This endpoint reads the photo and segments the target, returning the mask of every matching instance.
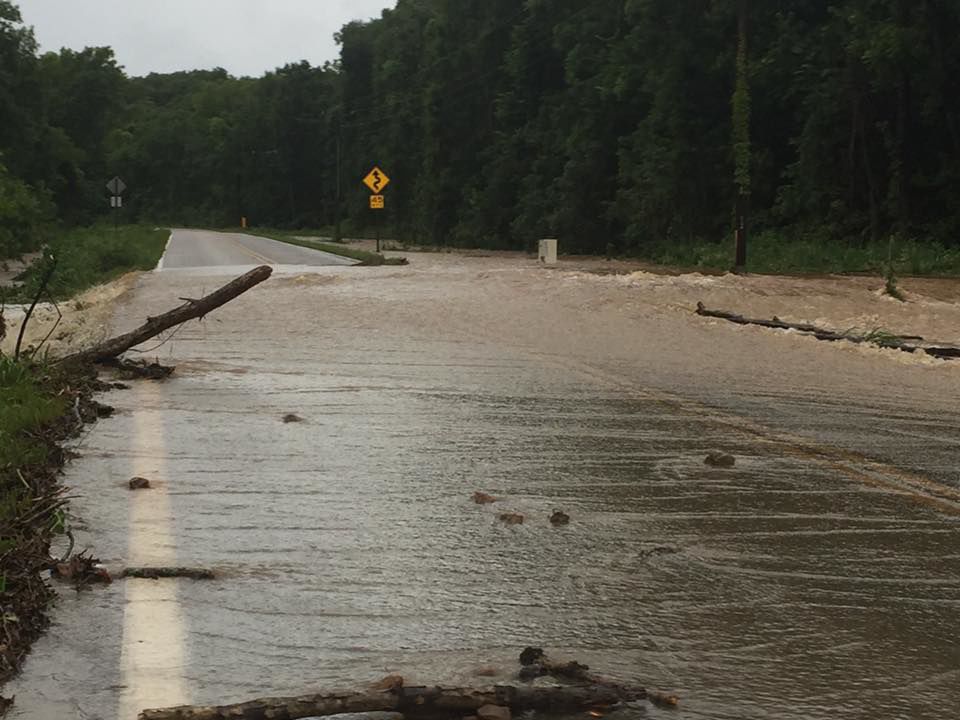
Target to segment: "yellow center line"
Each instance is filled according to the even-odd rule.
[[[278,264],[277,261],[273,260],[251,250],[238,241],[232,238],[227,238],[232,242],[243,252],[259,262],[267,264]]]

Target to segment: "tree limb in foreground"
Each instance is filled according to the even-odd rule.
[[[483,690],[463,688],[403,687],[384,692],[371,691],[359,693],[321,694],[296,697],[265,698],[238,704],[213,707],[189,706],[141,711],[138,720],[293,720],[351,713],[384,712],[400,712],[409,719],[466,716],[486,705],[506,706],[515,712],[530,710],[559,712],[611,706],[624,701],[645,699],[647,693],[641,688],[630,689],[604,686],[554,687],[526,687],[498,686]]]
[[[147,322],[133,331],[107,340],[94,347],[63,358],[60,362],[75,363],[96,363],[112,359],[171,328],[193,319],[200,318],[237,297],[270,277],[273,269],[268,266],[259,266],[202,298],[195,300],[188,300],[182,305],[157,317],[148,317]]]

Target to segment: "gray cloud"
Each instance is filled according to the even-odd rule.
[[[316,65],[337,58],[339,51],[332,37],[347,21],[379,17],[382,10],[395,4],[395,0],[18,0],[26,24],[33,25],[42,51],[107,45],[114,48],[118,61],[130,75],[223,67],[233,74],[257,76],[290,62],[307,60]]]

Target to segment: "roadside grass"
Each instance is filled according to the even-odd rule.
[[[57,266],[49,289],[56,299],[68,298],[95,285],[108,282],[129,271],[154,269],[162,255],[169,236],[169,230],[137,225],[121,226],[115,230],[112,226],[97,225],[90,227],[67,230],[54,235],[47,247],[46,253],[56,258]],[[6,298],[7,303],[28,302],[37,289],[41,274],[39,264],[26,271],[22,277],[23,285],[9,292]]]
[[[16,521],[31,511],[34,501],[32,489],[23,478],[28,468],[42,466],[49,462],[49,445],[34,437],[43,427],[53,422],[66,411],[66,402],[48,391],[38,379],[38,371],[25,363],[0,355],[0,583],[6,585],[7,572],[4,561],[9,553],[15,553],[22,538],[10,531]]]
[[[63,401],[51,396],[37,380],[37,373],[26,364],[0,355],[0,479],[3,483],[3,492],[5,500],[10,489],[7,484],[8,474],[14,468],[46,462],[45,448],[35,442],[25,434],[37,429],[59,417],[65,410]],[[6,508],[5,501],[0,509],[0,518]],[[22,489],[19,480],[15,485]]]
[[[4,616],[4,652],[0,653],[0,686],[17,672],[30,645],[48,625],[47,610],[54,597],[44,575],[51,562],[49,547],[53,536],[66,532],[64,490],[59,483],[59,470],[66,457],[57,443],[67,436],[72,426],[66,419],[71,407],[82,407],[83,397],[76,391],[83,378],[66,370],[27,360],[16,361],[0,353],[0,611]]]
[[[748,245],[747,272],[774,274],[856,273],[881,275],[886,278],[894,273],[899,276],[960,276],[960,247],[952,248],[938,243],[896,239],[888,241],[858,245],[839,241],[829,241],[817,236],[788,238],[771,231],[752,236]],[[733,243],[716,243],[701,242],[658,244],[639,248],[640,257],[659,264],[695,269],[730,270],[733,260]]]
[[[258,228],[244,231],[252,235],[257,235],[294,245],[314,249],[357,260],[361,266],[400,265],[405,265],[409,262],[404,258],[389,258],[377,253],[366,251],[343,244],[323,242],[303,239],[296,235],[304,235],[306,231],[286,231]]]

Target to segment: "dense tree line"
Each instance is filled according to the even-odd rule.
[[[838,243],[865,243],[895,234],[957,245],[960,225],[960,3],[935,0],[400,0],[379,19],[342,28],[340,61],[321,67],[295,63],[253,80],[211,70],[127,79],[108,48],[38,55],[35,42],[8,0],[0,2],[0,244],[24,244],[26,230],[55,217],[71,223],[88,221],[104,211],[104,180],[119,172],[130,186],[128,213],[158,223],[236,225],[242,215],[263,226],[325,226],[341,218],[360,230],[371,218],[360,179],[375,162],[391,175],[386,217],[398,237],[417,242],[521,248],[544,236],[559,237],[567,249],[640,253],[653,245],[730,237],[738,198],[752,208],[752,228],[792,238],[815,235]]]

